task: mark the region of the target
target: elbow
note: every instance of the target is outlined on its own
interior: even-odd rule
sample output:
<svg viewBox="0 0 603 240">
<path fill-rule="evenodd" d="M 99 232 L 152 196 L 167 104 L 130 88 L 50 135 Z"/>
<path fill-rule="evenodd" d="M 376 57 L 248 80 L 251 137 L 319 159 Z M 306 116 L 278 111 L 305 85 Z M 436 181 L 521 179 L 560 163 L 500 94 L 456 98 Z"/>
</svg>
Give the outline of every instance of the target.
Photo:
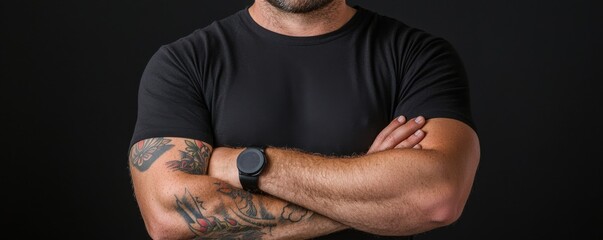
<svg viewBox="0 0 603 240">
<path fill-rule="evenodd" d="M 147 232 L 152 239 L 192 239 L 196 237 L 206 238 L 206 234 L 215 234 L 207 231 L 209 222 L 199 220 L 204 220 L 201 210 L 211 212 L 217 211 L 215 207 L 221 203 L 219 199 L 215 198 L 207 198 L 207 207 L 203 207 L 196 197 L 186 190 L 184 194 L 180 196 L 171 194 L 170 191 L 163 191 L 167 194 L 157 194 L 147 198 L 145 201 L 138 200 L 141 205 L 141 210 Z"/>
<path fill-rule="evenodd" d="M 144 199 L 139 199 L 139 203 L 142 215 L 147 232 L 151 239 L 157 240 L 162 239 L 180 239 L 191 238 L 192 233 L 188 228 L 186 223 L 182 219 L 174 207 L 174 196 L 162 196 L 154 195 L 156 196 Z"/>
<path fill-rule="evenodd" d="M 422 191 L 422 194 L 416 194 L 415 205 L 423 218 L 423 225 L 426 226 L 425 231 L 450 225 L 456 222 L 461 216 L 464 210 L 472 185 L 477 161 L 469 161 L 476 163 L 468 165 L 467 169 L 459 174 L 445 173 L 426 190 Z"/>
<path fill-rule="evenodd" d="M 165 210 L 160 210 L 158 209 L 156 210 L 149 211 L 143 214 L 143 217 L 146 229 L 151 239 L 157 240 L 164 239 L 180 239 L 184 237 L 181 227 L 176 225 L 181 221 L 176 221 L 171 217 L 173 213 Z"/>
<path fill-rule="evenodd" d="M 384 225 L 385 228 L 377 229 L 373 229 L 372 233 L 380 235 L 395 236 L 408 236 L 418 234 L 449 225 L 457 221 L 461 216 L 465 203 L 464 201 L 460 201 L 461 197 L 457 194 L 440 194 L 429 194 L 414 198 L 408 202 L 409 198 L 402 204 L 398 204 L 398 206 L 405 206 L 400 209 L 384 215 L 385 219 L 381 222 L 389 222 L 389 225 Z M 410 208 L 407 206 L 415 206 Z"/>
<path fill-rule="evenodd" d="M 145 217 L 145 225 L 148 233 L 151 239 L 157 240 L 164 239 L 173 239 L 175 235 L 173 232 L 174 232 L 174 227 L 167 221 L 156 219 L 153 216 L 152 218 L 148 220 Z"/>
<path fill-rule="evenodd" d="M 437 194 L 429 195 L 429 199 L 425 199 L 420 203 L 418 203 L 420 215 L 424 216 L 423 220 L 428 230 L 445 226 L 452 224 L 459 219 L 463 211 L 467 197 L 462 197 L 459 190 L 449 187 L 444 189 L 440 189 Z"/>
<path fill-rule="evenodd" d="M 221 199 L 213 196 L 206 196 L 204 191 L 197 189 L 193 189 L 193 193 L 189 192 L 188 188 L 184 188 L 184 191 L 179 191 L 177 185 L 182 185 L 182 182 L 168 181 L 170 182 L 154 182 L 154 185 L 145 185 L 144 188 L 135 189 L 136 193 L 136 198 L 148 235 L 153 239 L 191 239 L 197 237 L 205 237 L 206 229 L 204 229 L 208 226 L 200 225 L 206 222 L 199 222 L 200 219 L 204 219 L 201 211 L 205 212 L 214 212 L 221 203 Z M 206 181 L 199 181 L 199 186 L 209 188 L 213 183 Z M 207 201 L 200 202 L 200 197 Z M 202 206 L 203 202 L 207 204 L 207 207 Z"/>
<path fill-rule="evenodd" d="M 437 206 L 433 207 L 434 208 L 427 212 L 427 219 L 430 224 L 435 228 L 446 226 L 451 224 L 457 221 L 460 217 L 462 213 L 463 207 L 458 207 L 458 203 L 454 201 L 448 200 L 448 201 L 441 203 Z"/>
<path fill-rule="evenodd" d="M 452 193 L 452 191 L 447 191 L 450 193 L 445 193 L 445 191 L 438 190 L 436 194 L 427 194 L 418 196 L 412 200 L 410 205 L 414 205 L 414 211 L 408 212 L 405 215 L 409 216 L 409 218 L 396 218 L 396 229 L 394 233 L 390 233 L 387 235 L 403 235 L 405 236 L 417 234 L 425 232 L 452 224 L 458 220 L 462 213 L 465 203 L 460 195 Z"/>
</svg>

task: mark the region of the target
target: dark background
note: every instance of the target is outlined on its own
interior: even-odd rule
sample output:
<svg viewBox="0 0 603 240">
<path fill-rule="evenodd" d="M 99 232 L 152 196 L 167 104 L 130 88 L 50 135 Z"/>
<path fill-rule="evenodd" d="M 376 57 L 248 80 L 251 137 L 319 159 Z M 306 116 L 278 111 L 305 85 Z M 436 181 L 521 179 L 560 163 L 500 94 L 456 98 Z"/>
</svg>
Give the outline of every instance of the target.
<svg viewBox="0 0 603 240">
<path fill-rule="evenodd" d="M 48 236 L 101 239 L 148 239 L 133 196 L 127 166 L 127 151 L 136 116 L 136 98 L 138 81 L 149 58 L 159 47 L 249 5 L 252 1 L 148 1 L 132 0 L 127 1 L 5 1 L 1 3 L 1 58 L 2 121 L 6 123 L 1 139 L 9 154 L 2 167 L 3 216 L 11 222 L 4 228 L 26 236 Z M 349 1 L 450 40 L 461 54 L 470 77 L 474 118 L 477 123 L 482 146 L 482 157 L 472 193 L 461 219 L 453 225 L 419 235 L 419 239 L 554 239 L 568 238 L 602 239 L 603 193 L 600 149 L 603 66 L 602 1 L 470 0 L 466 1 L 416 0 L 378 1 Z"/>
</svg>

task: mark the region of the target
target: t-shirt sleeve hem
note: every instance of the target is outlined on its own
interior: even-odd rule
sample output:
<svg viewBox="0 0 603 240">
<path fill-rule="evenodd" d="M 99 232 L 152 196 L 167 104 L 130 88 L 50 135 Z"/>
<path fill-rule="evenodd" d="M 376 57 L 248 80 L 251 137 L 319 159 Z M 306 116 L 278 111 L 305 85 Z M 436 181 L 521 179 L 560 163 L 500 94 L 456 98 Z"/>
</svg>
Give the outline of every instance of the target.
<svg viewBox="0 0 603 240">
<path fill-rule="evenodd" d="M 472 119 L 462 114 L 452 111 L 441 110 L 439 111 L 435 111 L 417 112 L 419 113 L 415 116 L 423 116 L 427 119 L 436 118 L 448 118 L 457 120 L 462 122 L 466 124 L 470 127 L 476 132 L 477 132 L 477 128 L 474 123 Z"/>
<path fill-rule="evenodd" d="M 202 141 L 212 146 L 214 142 L 213 136 L 198 130 L 193 129 L 175 128 L 164 128 L 160 129 L 151 129 L 140 131 L 134 133 L 129 146 L 130 148 L 136 143 L 142 140 L 151 138 L 162 137 L 173 137 L 186 138 L 198 140 Z"/>
</svg>

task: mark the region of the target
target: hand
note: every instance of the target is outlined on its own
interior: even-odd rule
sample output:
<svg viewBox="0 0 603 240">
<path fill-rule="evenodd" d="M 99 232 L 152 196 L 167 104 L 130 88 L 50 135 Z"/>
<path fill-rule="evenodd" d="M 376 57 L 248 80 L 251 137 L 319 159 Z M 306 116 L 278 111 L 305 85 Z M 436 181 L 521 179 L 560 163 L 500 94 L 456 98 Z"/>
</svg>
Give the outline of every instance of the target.
<svg viewBox="0 0 603 240">
<path fill-rule="evenodd" d="M 419 143 L 425 136 L 425 132 L 421 130 L 425 123 L 426 122 L 424 117 L 420 116 L 407 122 L 405 116 L 400 116 L 395 119 L 385 128 L 378 135 L 367 153 L 368 154 L 380 151 L 396 148 L 410 148 L 421 149 L 422 147 Z"/>
</svg>

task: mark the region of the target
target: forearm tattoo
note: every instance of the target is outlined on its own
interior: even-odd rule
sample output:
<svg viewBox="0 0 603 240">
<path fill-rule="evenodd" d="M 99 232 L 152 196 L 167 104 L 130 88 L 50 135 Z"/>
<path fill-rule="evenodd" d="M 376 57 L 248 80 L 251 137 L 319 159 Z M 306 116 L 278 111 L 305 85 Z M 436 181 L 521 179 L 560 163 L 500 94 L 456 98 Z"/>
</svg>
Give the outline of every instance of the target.
<svg viewBox="0 0 603 240">
<path fill-rule="evenodd" d="M 219 182 L 214 184 L 218 187 L 217 191 L 231 198 L 235 202 L 236 209 L 231 209 L 234 214 L 246 222 L 252 224 L 256 226 L 265 227 L 272 227 L 276 225 L 275 219 L 273 215 L 266 210 L 264 203 L 260 200 L 256 201 L 258 204 L 254 203 L 254 196 L 250 193 L 241 189 L 235 188 L 223 182 Z M 258 207 L 260 210 L 258 213 Z"/>
<path fill-rule="evenodd" d="M 173 147 L 175 145 L 169 144 L 172 140 L 159 137 L 161 138 L 153 138 L 144 140 L 139 142 L 132 147 L 129 158 L 132 165 L 142 172 L 146 171 L 161 155 Z"/>
<path fill-rule="evenodd" d="M 193 197 L 191 193 L 187 190 L 185 190 L 185 194 L 179 198 L 176 195 L 176 206 L 177 210 L 187 223 L 190 230 L 198 237 L 203 237 L 203 239 L 260 239 L 263 234 L 259 226 L 240 224 L 236 219 L 232 218 L 224 211 L 219 209 L 215 212 L 223 212 L 222 216 L 205 216 L 202 211 L 207 210 L 203 207 L 203 203 L 200 199 Z"/>
<path fill-rule="evenodd" d="M 309 218 L 312 213 L 305 209 L 293 204 L 288 204 L 282 208 L 280 218 L 276 219 L 272 213 L 268 211 L 262 199 L 263 195 L 254 195 L 246 191 L 231 186 L 223 182 L 216 182 L 217 191 L 225 196 L 225 201 L 210 211 L 205 208 L 201 199 L 193 196 L 186 188 L 184 195 L 180 197 L 176 197 L 176 208 L 179 213 L 184 219 L 188 227 L 195 235 L 199 239 L 260 239 L 265 233 L 271 233 L 272 229 L 278 223 L 282 224 L 287 223 L 296 223 Z M 212 212 L 214 214 L 209 216 L 208 212 Z"/>
<path fill-rule="evenodd" d="M 209 147 L 202 142 L 197 140 L 185 140 L 186 147 L 184 151 L 180 151 L 180 160 L 173 160 L 166 163 L 168 167 L 174 170 L 178 170 L 187 173 L 196 175 L 200 175 L 207 174 L 208 161 L 211 153 Z"/>
<path fill-rule="evenodd" d="M 288 221 L 293 222 L 298 222 L 305 218 L 306 217 L 310 217 L 312 213 L 310 212 L 306 209 L 301 207 L 290 203 L 283 207 L 280 218 L 281 223 L 282 222 Z"/>
</svg>

